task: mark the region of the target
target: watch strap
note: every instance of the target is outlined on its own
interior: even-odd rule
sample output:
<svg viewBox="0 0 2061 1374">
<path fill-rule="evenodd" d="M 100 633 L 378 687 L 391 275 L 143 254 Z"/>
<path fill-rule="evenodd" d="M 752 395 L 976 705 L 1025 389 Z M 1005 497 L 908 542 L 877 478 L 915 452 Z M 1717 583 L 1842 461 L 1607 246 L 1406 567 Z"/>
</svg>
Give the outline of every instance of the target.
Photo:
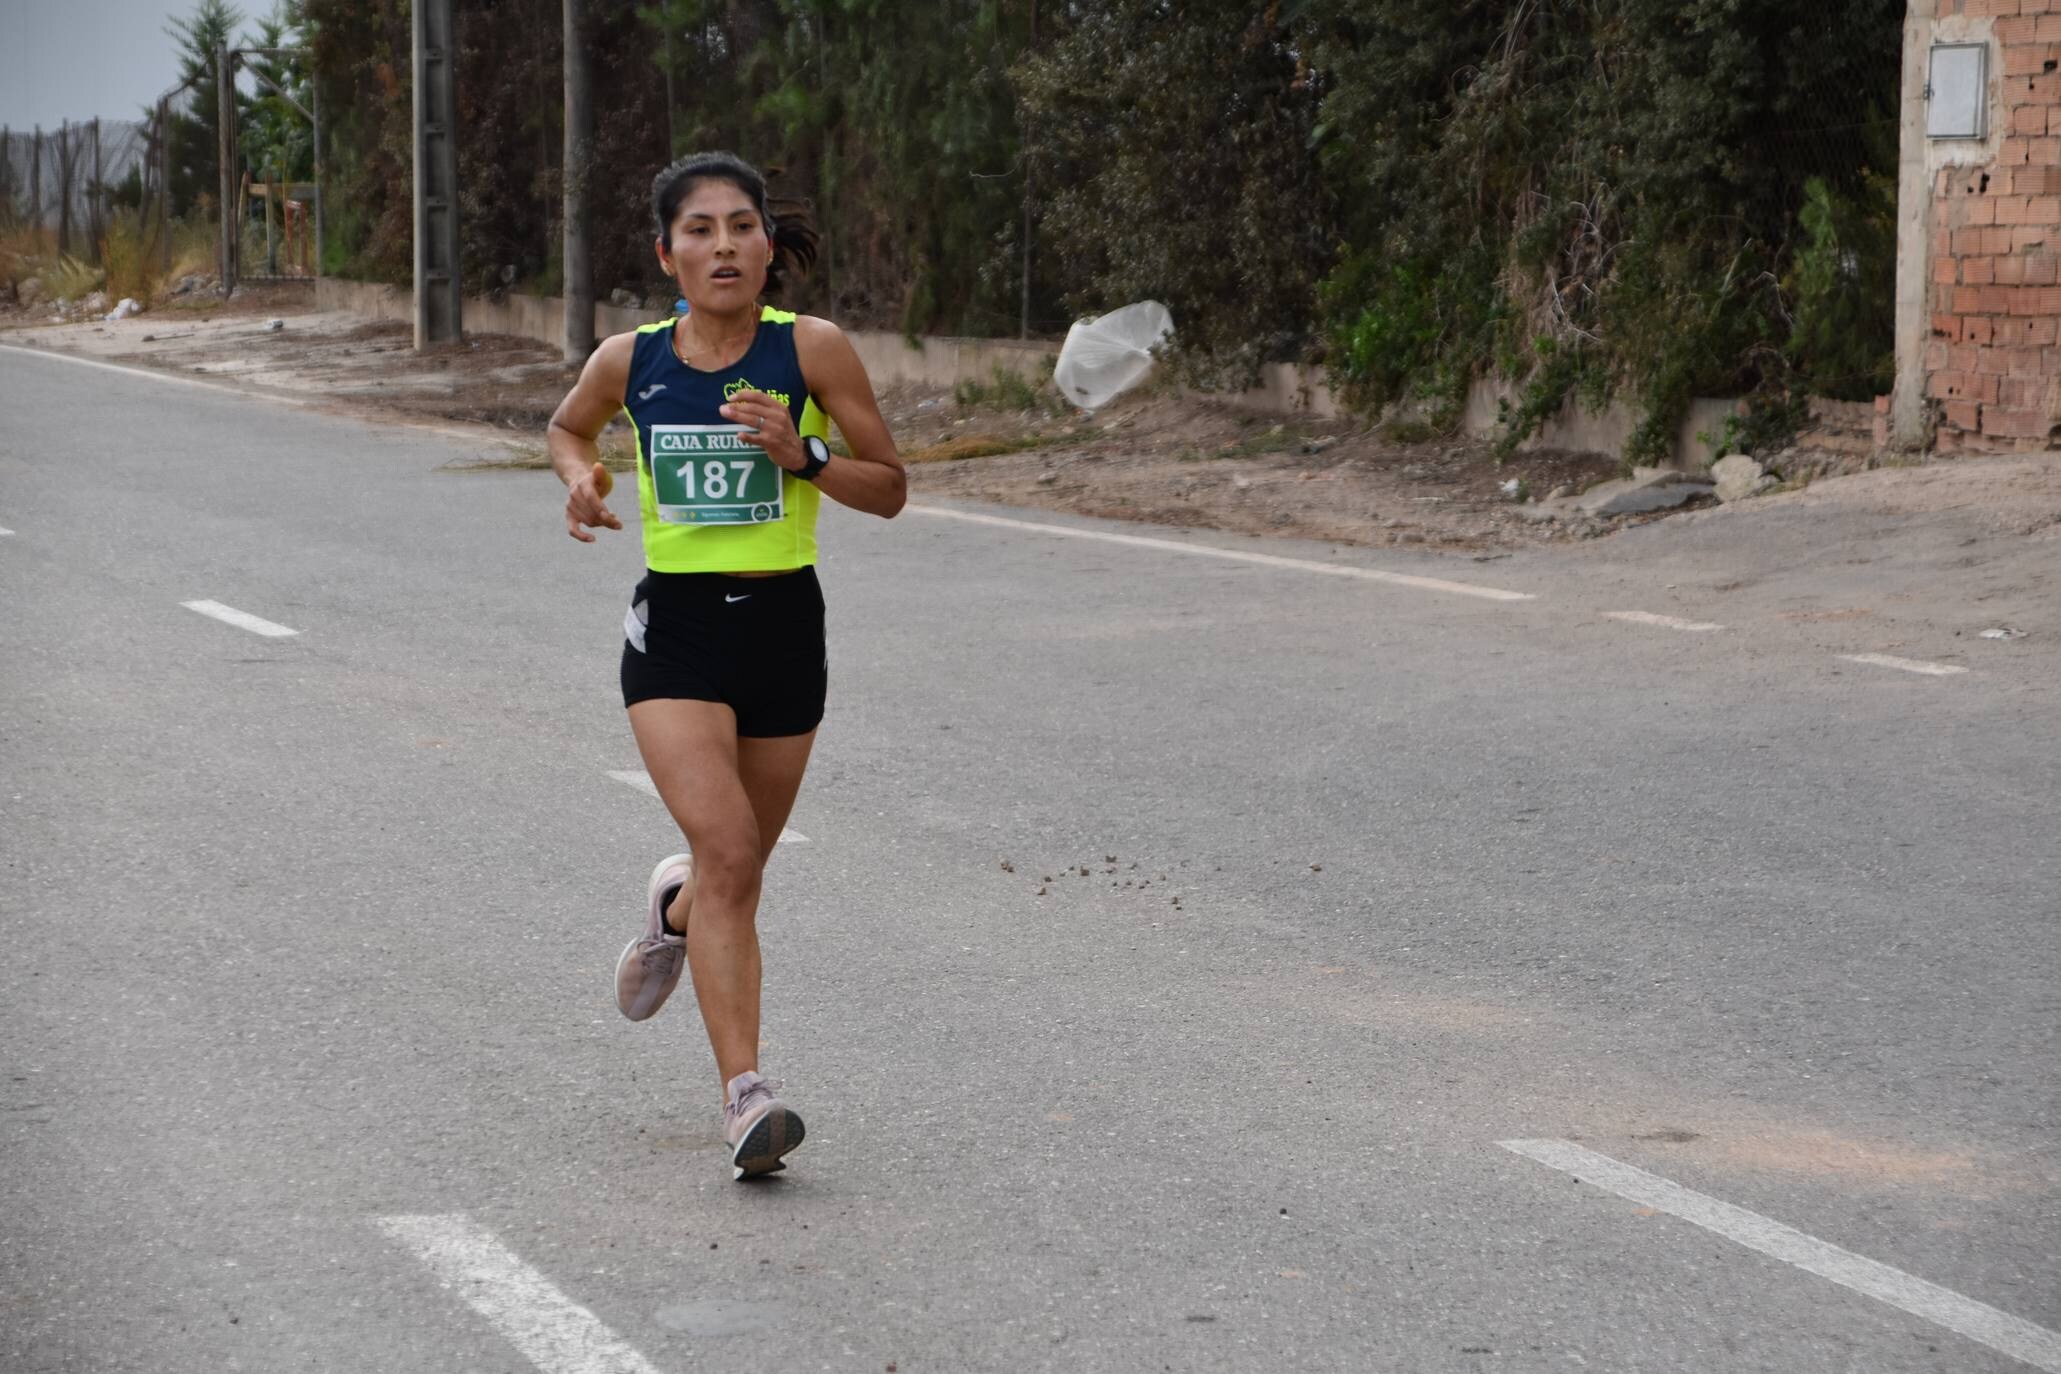
<svg viewBox="0 0 2061 1374">
<path fill-rule="evenodd" d="M 826 442 L 819 437 L 812 435 L 802 439 L 806 460 L 804 465 L 795 471 L 795 475 L 802 480 L 813 481 L 828 464 L 831 455 Z"/>
</svg>

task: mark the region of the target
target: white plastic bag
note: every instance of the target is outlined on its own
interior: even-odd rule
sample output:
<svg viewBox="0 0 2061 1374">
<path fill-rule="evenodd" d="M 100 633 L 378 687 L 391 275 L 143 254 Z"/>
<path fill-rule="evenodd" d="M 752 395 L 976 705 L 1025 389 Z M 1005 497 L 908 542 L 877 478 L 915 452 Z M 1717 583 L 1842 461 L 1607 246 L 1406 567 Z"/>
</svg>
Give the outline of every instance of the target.
<svg viewBox="0 0 2061 1374">
<path fill-rule="evenodd" d="M 1101 316 L 1076 322 L 1070 329 L 1055 369 L 1054 379 L 1065 399 L 1085 410 L 1096 410 L 1147 376 L 1153 364 L 1152 350 L 1170 338 L 1174 327 L 1169 310 L 1161 303 L 1144 300 Z"/>
</svg>

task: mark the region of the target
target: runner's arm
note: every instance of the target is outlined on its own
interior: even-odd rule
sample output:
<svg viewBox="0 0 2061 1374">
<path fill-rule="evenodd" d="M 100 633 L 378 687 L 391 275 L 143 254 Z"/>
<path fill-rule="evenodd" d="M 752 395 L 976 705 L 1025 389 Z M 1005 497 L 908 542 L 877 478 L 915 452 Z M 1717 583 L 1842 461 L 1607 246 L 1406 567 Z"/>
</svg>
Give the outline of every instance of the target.
<svg viewBox="0 0 2061 1374">
<path fill-rule="evenodd" d="M 830 498 L 855 509 L 890 519 L 904 507 L 907 492 L 905 471 L 863 365 L 851 343 L 834 323 L 805 315 L 796 320 L 795 337 L 798 359 L 811 394 L 843 435 L 852 456 L 833 458 L 815 483 Z"/>
<path fill-rule="evenodd" d="M 603 502 L 603 494 L 597 486 L 600 457 L 597 440 L 613 416 L 622 409 L 635 336 L 623 333 L 604 340 L 590 357 L 577 383 L 561 402 L 547 427 L 547 444 L 553 469 L 568 489 L 565 511 L 568 534 L 583 542 L 595 542 L 583 527 L 623 528 L 620 521 Z"/>
</svg>

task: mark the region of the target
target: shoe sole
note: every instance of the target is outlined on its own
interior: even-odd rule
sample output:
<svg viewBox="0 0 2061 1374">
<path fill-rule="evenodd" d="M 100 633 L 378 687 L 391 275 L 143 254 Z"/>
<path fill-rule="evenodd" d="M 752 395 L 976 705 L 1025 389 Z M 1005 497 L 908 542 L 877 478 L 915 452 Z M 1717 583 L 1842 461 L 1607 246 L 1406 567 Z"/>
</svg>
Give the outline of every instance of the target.
<svg viewBox="0 0 2061 1374">
<path fill-rule="evenodd" d="M 689 877 L 692 872 L 691 855 L 671 855 L 661 860 L 654 868 L 647 883 L 647 912 L 659 894 L 661 876 L 681 859 L 687 859 Z M 635 951 L 643 936 L 637 936 L 627 943 L 614 970 L 616 983 L 619 987 L 623 967 Z M 618 1002 L 618 1008 L 626 1018 L 636 1022 L 648 1019 L 661 1009 L 670 996 L 670 991 L 641 1016 L 633 1015 Z"/>
<path fill-rule="evenodd" d="M 733 1181 L 778 1172 L 785 1169 L 783 1157 L 801 1144 L 806 1133 L 800 1115 L 781 1105 L 770 1110 L 755 1123 L 732 1150 Z"/>
</svg>

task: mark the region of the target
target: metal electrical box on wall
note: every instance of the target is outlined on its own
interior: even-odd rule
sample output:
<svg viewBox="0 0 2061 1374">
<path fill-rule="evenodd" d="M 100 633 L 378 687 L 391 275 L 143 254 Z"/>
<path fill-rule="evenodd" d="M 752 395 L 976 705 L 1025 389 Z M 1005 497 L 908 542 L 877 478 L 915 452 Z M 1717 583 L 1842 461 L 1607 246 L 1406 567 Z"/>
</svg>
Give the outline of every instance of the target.
<svg viewBox="0 0 2061 1374">
<path fill-rule="evenodd" d="M 1931 49 L 1927 91 L 1928 100 L 1927 135 L 1933 139 L 1985 139 L 1987 135 L 1987 73 L 1989 45 L 1985 43 L 1936 44 Z"/>
</svg>

